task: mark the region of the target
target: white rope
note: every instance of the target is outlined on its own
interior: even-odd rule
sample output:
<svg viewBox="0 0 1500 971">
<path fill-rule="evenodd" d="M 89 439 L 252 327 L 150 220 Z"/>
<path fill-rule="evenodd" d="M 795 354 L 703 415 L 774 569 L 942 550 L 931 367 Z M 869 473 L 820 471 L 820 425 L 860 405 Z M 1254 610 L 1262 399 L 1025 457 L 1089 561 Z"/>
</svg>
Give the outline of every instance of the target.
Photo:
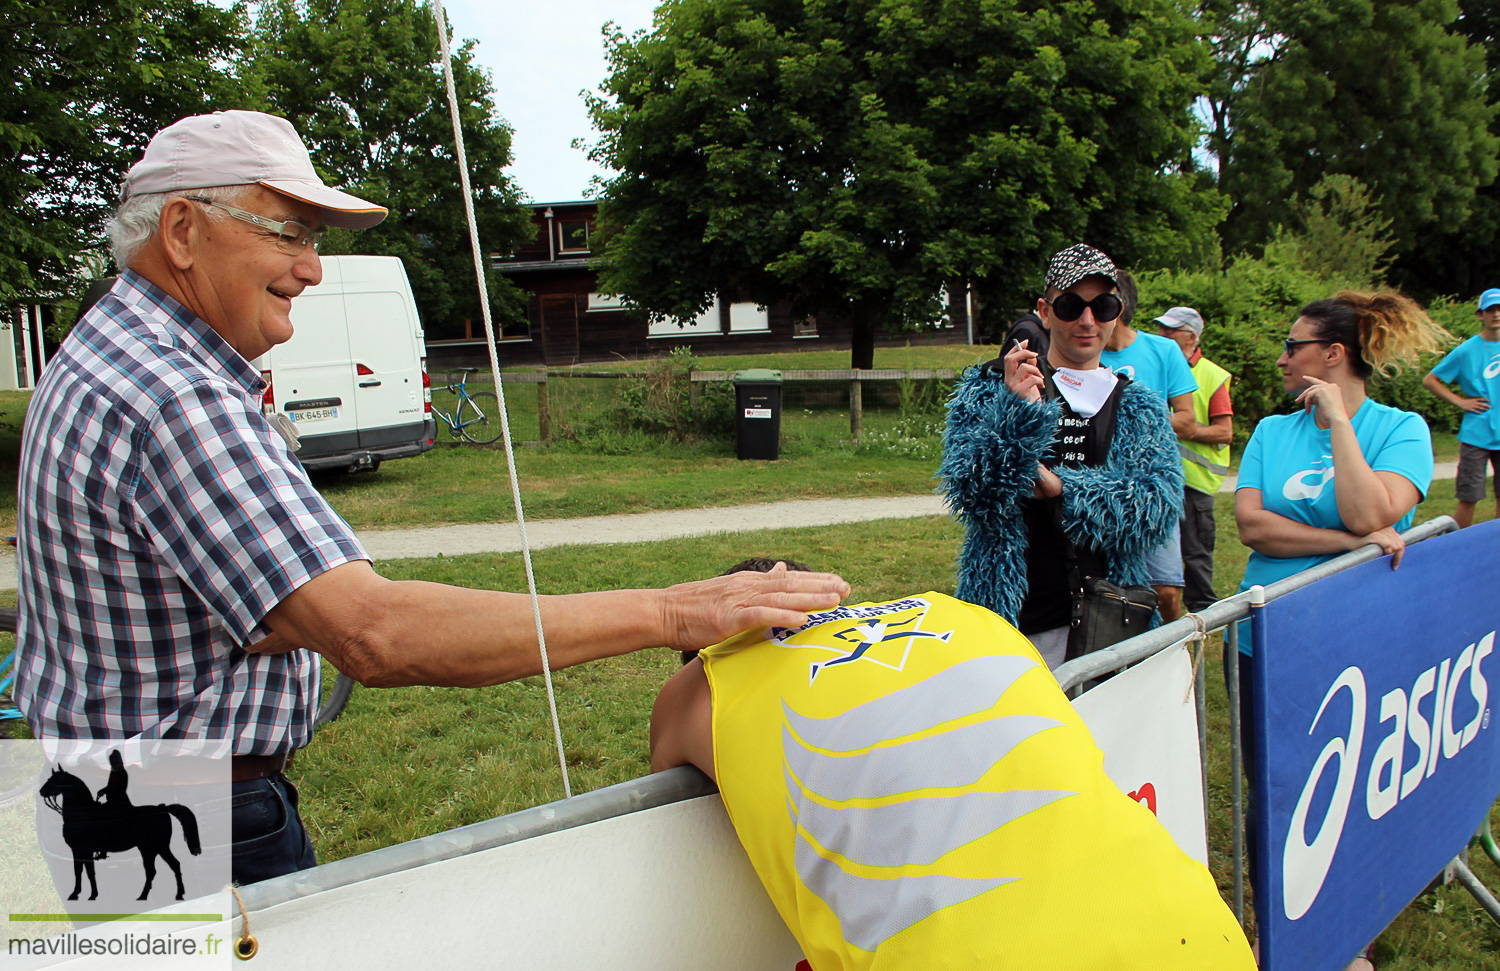
<svg viewBox="0 0 1500 971">
<path fill-rule="evenodd" d="M 1206 621 L 1198 613 L 1189 612 L 1185 615 L 1193 624 L 1196 630 L 1185 637 L 1181 643 L 1186 644 L 1192 642 L 1196 642 L 1194 647 L 1190 648 L 1190 655 L 1193 659 L 1193 669 L 1189 679 L 1189 684 L 1187 692 L 1184 698 L 1184 703 L 1191 699 L 1198 680 L 1198 675 L 1202 668 L 1206 651 L 1206 640 L 1208 632 Z"/>
<path fill-rule="evenodd" d="M 548 704 L 565 794 L 569 798 L 572 793 L 557 708 L 525 522 L 504 391 L 498 364 L 497 344 L 492 321 L 483 264 L 484 259 L 478 234 L 447 36 L 447 25 L 443 3 L 436 0 L 432 5 L 437 21 L 443 64 L 443 73 L 453 128 L 461 186 L 480 298 L 480 305 L 491 365 L 491 372 L 500 406 L 500 416 L 511 489 L 521 544 L 521 549 L 540 652 Z"/>
</svg>

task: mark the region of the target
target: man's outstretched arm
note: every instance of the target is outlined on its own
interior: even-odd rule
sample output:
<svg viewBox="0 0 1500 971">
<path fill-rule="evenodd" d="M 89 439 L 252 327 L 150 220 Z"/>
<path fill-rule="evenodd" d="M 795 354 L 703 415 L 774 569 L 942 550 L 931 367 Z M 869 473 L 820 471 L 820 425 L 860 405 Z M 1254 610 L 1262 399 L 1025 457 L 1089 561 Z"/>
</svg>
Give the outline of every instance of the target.
<svg viewBox="0 0 1500 971">
<path fill-rule="evenodd" d="M 339 565 L 302 585 L 268 613 L 265 623 L 277 636 L 251 649 L 263 651 L 284 650 L 294 645 L 315 650 L 359 682 L 377 687 L 419 684 L 466 686 L 494 684 L 540 673 L 541 663 L 530 601 L 526 595 L 382 578 L 365 561 Z M 555 669 L 653 646 L 687 650 L 709 646 L 745 630 L 774 626 L 795 627 L 805 622 L 807 612 L 836 606 L 850 589 L 837 575 L 786 570 L 780 565 L 769 573 L 740 573 L 653 590 L 625 590 L 540 597 L 540 606 L 551 668 Z"/>
</svg>

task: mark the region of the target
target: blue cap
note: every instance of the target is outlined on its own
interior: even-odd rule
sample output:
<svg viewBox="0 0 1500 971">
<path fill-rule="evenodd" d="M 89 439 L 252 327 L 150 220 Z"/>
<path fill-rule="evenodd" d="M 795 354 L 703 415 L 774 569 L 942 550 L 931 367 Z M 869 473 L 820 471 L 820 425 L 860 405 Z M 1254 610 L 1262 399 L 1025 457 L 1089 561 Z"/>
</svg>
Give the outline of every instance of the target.
<svg viewBox="0 0 1500 971">
<path fill-rule="evenodd" d="M 1479 311 L 1483 311 L 1500 304 L 1500 288 L 1493 288 L 1484 291 L 1479 298 L 1478 307 Z"/>
</svg>

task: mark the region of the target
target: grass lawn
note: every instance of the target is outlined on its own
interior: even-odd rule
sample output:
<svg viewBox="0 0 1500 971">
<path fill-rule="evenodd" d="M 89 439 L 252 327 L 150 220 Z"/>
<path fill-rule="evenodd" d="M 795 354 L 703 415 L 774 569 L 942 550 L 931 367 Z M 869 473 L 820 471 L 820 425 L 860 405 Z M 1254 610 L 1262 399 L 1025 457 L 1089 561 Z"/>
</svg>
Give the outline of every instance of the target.
<svg viewBox="0 0 1500 971">
<path fill-rule="evenodd" d="M 551 447 L 519 446 L 515 459 L 527 518 L 543 519 L 736 504 L 790 498 L 851 497 L 923 494 L 935 489 L 933 474 L 940 452 L 941 414 L 932 414 L 903 421 L 889 384 L 879 394 L 867 388 L 863 439 L 857 444 L 850 439 L 846 389 L 843 385 L 787 386 L 783 404 L 781 458 L 775 462 L 739 462 L 731 440 L 643 448 L 622 454 L 597 454 L 562 445 Z M 344 518 L 358 530 L 514 520 L 504 449 L 442 445 L 418 458 L 386 462 L 374 473 L 318 475 L 315 483 Z M 15 534 L 15 481 L 20 431 L 29 392 L 0 392 L 0 537 Z M 877 349 L 876 367 L 959 368 L 992 355 L 993 348 L 960 346 Z M 553 381 L 553 416 L 596 412 L 608 401 L 612 381 Z M 752 366 L 786 369 L 845 366 L 837 351 L 705 359 L 707 367 L 731 369 Z M 507 385 L 507 399 L 516 442 L 536 440 L 537 404 L 534 386 Z M 1438 435 L 1433 446 L 1438 459 L 1455 459 L 1458 447 L 1453 435 Z M 445 405 L 441 390 L 434 399 Z"/>
<path fill-rule="evenodd" d="M 424 688 L 356 691 L 346 713 L 300 755 L 291 773 L 303 790 L 305 817 L 325 862 L 562 798 L 541 678 L 479 690 Z M 913 448 L 900 440 L 910 430 L 890 403 L 873 403 L 865 416 L 866 441 L 858 447 L 848 440 L 848 415 L 833 401 L 790 400 L 784 412 L 781 461 L 738 463 L 725 443 L 602 455 L 561 448 L 521 447 L 517 461 L 528 518 L 540 519 L 812 497 L 921 494 L 934 490 L 932 442 Z M 930 589 L 951 594 L 960 530 L 945 516 L 613 546 L 558 548 L 533 553 L 541 592 L 662 585 L 713 574 L 747 555 L 784 555 L 844 574 L 854 586 L 853 600 L 880 600 Z M 512 519 L 503 451 L 455 446 L 382 466 L 377 473 L 317 478 L 329 500 L 358 530 Z M 583 792 L 646 773 L 646 724 L 655 691 L 676 666 L 676 655 L 657 650 L 558 672 L 555 679 L 574 792 Z M 1500 969 L 1500 929 L 1459 889 L 1446 886 L 1413 903 L 1380 939 L 1376 959 L 1382 969 Z M 1227 713 L 1217 657 L 1209 658 L 1211 857 L 1222 889 L 1229 888 Z M 511 554 L 386 561 L 379 570 L 391 578 L 432 580 L 493 589 L 525 589 L 519 558 Z M 0 536 L 14 532 L 15 447 L 27 395 L 0 392 Z M 878 367 L 960 367 L 991 354 L 982 347 L 877 350 Z M 1249 553 L 1235 541 L 1231 496 L 1219 497 L 1216 569 L 1221 594 L 1234 589 Z M 848 355 L 817 351 L 807 355 L 705 360 L 703 367 L 844 367 Z M 536 397 L 531 388 L 510 396 L 517 439 L 535 438 Z M 1418 518 L 1452 512 L 1452 481 L 1436 482 Z M 606 381 L 581 381 L 552 391 L 596 407 Z M 1471 865 L 1488 886 L 1500 889 L 1500 874 L 1480 854 Z M 1439 459 L 1456 458 L 1457 445 L 1449 435 L 1434 442 Z M 1494 505 L 1484 503 L 1477 518 L 1489 519 Z"/>
</svg>

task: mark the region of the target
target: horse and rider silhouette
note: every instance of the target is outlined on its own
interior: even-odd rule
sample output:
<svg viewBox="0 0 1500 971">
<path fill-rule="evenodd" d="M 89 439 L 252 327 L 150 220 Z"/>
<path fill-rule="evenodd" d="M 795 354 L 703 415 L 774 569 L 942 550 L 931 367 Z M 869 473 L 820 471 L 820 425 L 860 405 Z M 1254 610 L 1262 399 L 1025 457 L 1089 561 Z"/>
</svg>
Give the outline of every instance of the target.
<svg viewBox="0 0 1500 971">
<path fill-rule="evenodd" d="M 80 897 L 82 874 L 86 871 L 91 890 L 88 900 L 96 900 L 98 895 L 94 863 L 107 855 L 138 848 L 145 872 L 145 884 L 137 900 L 147 900 L 156 874 L 156 860 L 159 856 L 170 867 L 176 879 L 176 900 L 184 900 L 185 892 L 179 861 L 170 850 L 173 816 L 180 822 L 188 849 L 195 856 L 201 852 L 197 821 L 192 810 L 181 804 L 134 806 L 127 795 L 128 775 L 118 749 L 108 755 L 111 767 L 106 786 L 100 790 L 98 802 L 84 781 L 56 766 L 39 792 L 48 807 L 62 815 L 62 835 L 73 856 L 74 889 L 67 899 L 73 901 Z"/>
</svg>

